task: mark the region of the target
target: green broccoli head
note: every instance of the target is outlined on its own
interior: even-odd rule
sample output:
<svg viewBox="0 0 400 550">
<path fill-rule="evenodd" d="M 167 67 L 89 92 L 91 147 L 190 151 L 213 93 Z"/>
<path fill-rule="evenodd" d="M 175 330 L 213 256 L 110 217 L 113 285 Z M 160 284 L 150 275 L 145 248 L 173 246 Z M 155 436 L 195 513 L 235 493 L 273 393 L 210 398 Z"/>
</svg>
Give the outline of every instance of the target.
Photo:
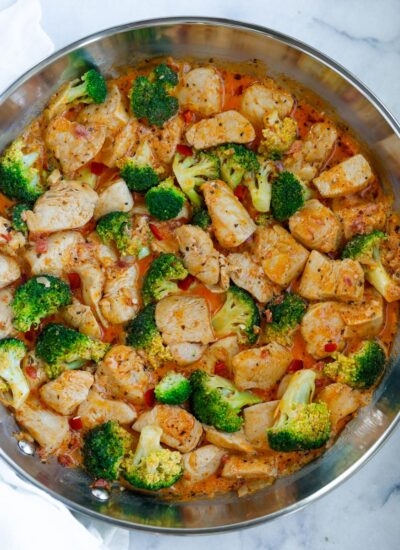
<svg viewBox="0 0 400 550">
<path fill-rule="evenodd" d="M 274 160 L 279 160 L 285 152 L 286 153 L 297 138 L 297 121 L 290 117 L 285 117 L 281 120 L 277 111 L 275 110 L 264 117 L 265 128 L 262 131 L 262 138 L 260 142 L 259 151 Z"/>
<path fill-rule="evenodd" d="M 258 157 L 259 169 L 255 171 L 249 172 L 245 175 L 244 180 L 245 185 L 248 187 L 254 208 L 259 212 L 264 213 L 269 212 L 270 208 L 271 200 L 272 186 L 270 182 L 270 177 L 274 170 L 274 164 L 269 160 L 263 159 L 262 157 Z"/>
<path fill-rule="evenodd" d="M 123 160 L 121 167 L 120 174 L 130 190 L 135 192 L 144 193 L 159 183 L 159 177 L 155 162 L 154 156 L 151 148 L 149 142 L 146 140 L 140 143 L 133 157 Z"/>
<path fill-rule="evenodd" d="M 30 205 L 26 203 L 18 203 L 13 206 L 11 213 L 12 226 L 15 231 L 20 231 L 23 235 L 27 236 L 28 232 L 28 227 L 26 222 L 24 218 L 24 212 L 25 212 L 31 209 Z"/>
<path fill-rule="evenodd" d="M 260 325 L 260 316 L 259 311 L 255 302 L 251 295 L 246 291 L 232 284 L 227 293 L 226 301 L 220 310 L 216 313 L 212 319 L 212 323 L 215 334 L 218 338 L 234 334 L 238 336 L 239 341 L 252 344 L 255 343 L 258 337 L 257 329 Z"/>
<path fill-rule="evenodd" d="M 153 187 L 146 193 L 145 198 L 146 205 L 151 215 L 159 220 L 164 221 L 174 218 L 179 214 L 185 202 L 185 196 L 180 189 L 175 186 L 172 178 L 168 178 L 155 187 Z"/>
<path fill-rule="evenodd" d="M 349 385 L 353 388 L 362 389 L 367 389 L 373 386 L 381 377 L 385 369 L 386 357 L 385 353 L 381 345 L 376 340 L 369 340 L 363 342 L 357 352 L 352 354 L 348 357 L 341 353 L 334 353 L 335 362 L 327 363 L 324 367 L 324 374 L 335 381 Z"/>
<path fill-rule="evenodd" d="M 12 307 L 14 315 L 13 325 L 18 331 L 27 332 L 32 327 L 36 328 L 42 319 L 55 313 L 61 308 L 70 304 L 72 300 L 72 296 L 70 288 L 66 283 L 56 277 L 48 275 L 41 275 L 33 277 L 16 289 L 12 303 Z"/>
<path fill-rule="evenodd" d="M 91 69 L 83 74 L 81 78 L 71 82 L 71 86 L 68 87 L 64 100 L 66 104 L 76 102 L 84 103 L 88 104 L 92 103 L 99 104 L 105 101 L 107 94 L 107 88 L 105 80 L 101 73 L 94 69 Z"/>
<path fill-rule="evenodd" d="M 35 353 L 45 364 L 45 369 L 47 376 L 51 379 L 56 378 L 63 370 L 79 368 L 87 361 L 92 361 L 97 362 L 101 360 L 109 349 L 110 345 L 99 340 L 93 339 L 79 332 L 64 325 L 55 323 L 52 323 L 45 326 L 37 339 Z"/>
<path fill-rule="evenodd" d="M 163 63 L 155 67 L 152 72 L 150 76 L 151 80 L 161 84 L 168 89 L 175 87 L 178 83 L 178 76 L 176 72 L 170 67 Z"/>
<path fill-rule="evenodd" d="M 166 404 L 177 405 L 181 404 L 189 398 L 191 391 L 191 385 L 189 380 L 181 374 L 176 372 L 169 371 L 156 386 L 155 391 L 155 396 L 158 401 Z"/>
<path fill-rule="evenodd" d="M 241 182 L 244 176 L 247 172 L 258 171 L 260 167 L 259 161 L 255 152 L 240 144 L 231 143 L 218 146 L 215 150 L 215 152 L 220 161 L 221 169 L 221 178 L 234 190 Z"/>
<path fill-rule="evenodd" d="M 234 384 L 225 378 L 215 375 L 210 375 L 204 371 L 200 370 L 196 370 L 191 374 L 190 381 L 192 391 L 190 399 L 191 411 L 197 419 L 206 424 L 211 425 L 220 430 L 227 432 L 234 432 L 239 430 L 243 424 L 243 419 L 240 415 L 242 407 L 255 404 L 261 401 L 256 395 L 248 391 L 239 391 Z"/>
<path fill-rule="evenodd" d="M 182 280 L 186 278 L 188 273 L 183 264 L 182 260 L 171 253 L 162 253 L 152 262 L 143 279 L 142 291 L 142 295 L 145 305 L 157 301 L 166 296 L 179 290 L 177 284 L 173 281 Z"/>
<path fill-rule="evenodd" d="M 205 231 L 208 229 L 211 224 L 211 218 L 206 208 L 196 208 L 193 212 L 191 220 L 191 224 L 194 225 L 198 226 Z"/>
<path fill-rule="evenodd" d="M 144 309 L 140 311 L 138 315 L 129 322 L 126 328 L 126 343 L 134 348 L 145 351 L 149 362 L 153 367 L 157 368 L 161 362 L 172 359 L 172 356 L 168 348 L 163 342 L 162 338 L 155 321 L 155 304 L 148 304 Z"/>
<path fill-rule="evenodd" d="M 22 406 L 29 394 L 29 386 L 20 366 L 22 360 L 27 352 L 25 344 L 21 340 L 14 338 L 6 338 L 0 340 L 0 379 L 5 382 L 5 389 L 10 389 L 13 397 L 12 405 L 16 410 Z"/>
<path fill-rule="evenodd" d="M 285 392 L 280 401 L 276 411 L 277 418 L 272 428 L 267 430 L 267 436 L 269 445 L 273 450 L 281 452 L 306 451 L 322 447 L 329 439 L 331 430 L 329 409 L 325 403 L 312 403 L 315 387 L 315 372 L 310 369 L 304 369 L 294 373 Z"/>
<path fill-rule="evenodd" d="M 264 331 L 264 339 L 268 342 L 276 341 L 283 345 L 287 345 L 291 343 L 293 333 L 301 321 L 307 309 L 307 304 L 300 296 L 294 293 L 285 293 L 271 300 L 265 307 L 265 315 L 267 322 Z"/>
<path fill-rule="evenodd" d="M 285 221 L 304 205 L 306 198 L 306 192 L 304 187 L 296 177 L 295 175 L 290 172 L 284 171 L 279 174 L 272 184 L 271 199 L 271 210 L 274 218 L 279 221 Z"/>
<path fill-rule="evenodd" d="M 83 461 L 84 466 L 90 476 L 96 479 L 104 479 L 110 481 L 114 481 L 118 479 L 120 472 L 122 460 L 129 451 L 132 444 L 132 436 L 115 421 L 108 421 L 89 430 L 85 435 L 82 449 Z"/>
<path fill-rule="evenodd" d="M 103 243 L 109 245 L 114 244 L 122 255 L 134 255 L 138 248 L 138 244 L 137 239 L 133 239 L 131 233 L 132 225 L 131 216 L 127 213 L 118 211 L 109 213 L 99 219 L 96 226 L 96 231 Z"/>
<path fill-rule="evenodd" d="M 0 191 L 10 199 L 25 201 L 29 203 L 35 202 L 38 197 L 43 194 L 46 188 L 42 181 L 41 173 L 38 167 L 39 151 L 28 151 L 22 139 L 18 138 L 5 151 L 0 159 Z"/>
<path fill-rule="evenodd" d="M 137 447 L 134 453 L 130 452 L 128 456 L 124 459 L 122 467 L 122 475 L 130 484 L 137 488 L 148 490 L 155 491 L 172 486 L 183 475 L 182 457 L 180 453 L 176 451 L 172 451 L 161 447 L 160 442 L 162 434 L 162 429 L 157 426 L 147 425 L 142 429 Z"/>
<path fill-rule="evenodd" d="M 207 180 L 218 179 L 220 174 L 220 165 L 218 156 L 209 152 L 201 152 L 195 155 L 186 156 L 176 152 L 173 161 L 173 171 L 179 185 L 184 193 L 189 199 L 192 205 L 196 208 L 201 208 L 203 203 L 203 198 L 199 195 L 198 190 L 203 183 Z"/>
</svg>

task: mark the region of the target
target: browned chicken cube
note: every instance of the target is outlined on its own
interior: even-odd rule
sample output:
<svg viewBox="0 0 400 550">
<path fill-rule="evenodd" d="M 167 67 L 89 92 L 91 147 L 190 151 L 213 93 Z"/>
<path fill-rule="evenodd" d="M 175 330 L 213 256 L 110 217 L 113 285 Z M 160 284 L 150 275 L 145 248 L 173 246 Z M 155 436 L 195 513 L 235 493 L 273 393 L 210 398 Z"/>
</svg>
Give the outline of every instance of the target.
<svg viewBox="0 0 400 550">
<path fill-rule="evenodd" d="M 39 392 L 41 400 L 48 406 L 60 414 L 65 415 L 71 415 L 78 406 L 87 398 L 90 388 L 94 381 L 93 375 L 89 372 L 78 370 L 68 370 L 63 372 L 55 379 L 41 386 Z"/>
<path fill-rule="evenodd" d="M 341 313 L 341 305 L 337 302 L 328 301 L 311 305 L 301 321 L 301 333 L 305 341 L 307 352 L 317 359 L 320 359 L 331 355 L 330 346 L 327 344 L 336 344 L 336 351 L 343 351 L 345 344 L 345 340 L 344 336 L 345 330 L 345 325 Z"/>
<path fill-rule="evenodd" d="M 313 180 L 313 183 L 323 197 L 331 198 L 343 196 L 360 191 L 366 187 L 374 177 L 368 162 L 361 154 L 358 154 L 323 172 Z"/>
</svg>

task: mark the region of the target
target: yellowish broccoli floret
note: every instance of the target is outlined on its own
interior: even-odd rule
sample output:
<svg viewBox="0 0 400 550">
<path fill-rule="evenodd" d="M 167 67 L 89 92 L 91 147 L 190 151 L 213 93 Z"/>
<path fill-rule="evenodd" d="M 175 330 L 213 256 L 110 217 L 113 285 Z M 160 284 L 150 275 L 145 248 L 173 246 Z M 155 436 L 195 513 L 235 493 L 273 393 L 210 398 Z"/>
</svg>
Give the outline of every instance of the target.
<svg viewBox="0 0 400 550">
<path fill-rule="evenodd" d="M 264 120 L 264 128 L 262 132 L 263 137 L 260 143 L 259 152 L 272 158 L 279 157 L 289 149 L 296 139 L 297 135 L 297 122 L 288 116 L 280 120 L 277 111 L 273 111 L 265 115 Z"/>
</svg>

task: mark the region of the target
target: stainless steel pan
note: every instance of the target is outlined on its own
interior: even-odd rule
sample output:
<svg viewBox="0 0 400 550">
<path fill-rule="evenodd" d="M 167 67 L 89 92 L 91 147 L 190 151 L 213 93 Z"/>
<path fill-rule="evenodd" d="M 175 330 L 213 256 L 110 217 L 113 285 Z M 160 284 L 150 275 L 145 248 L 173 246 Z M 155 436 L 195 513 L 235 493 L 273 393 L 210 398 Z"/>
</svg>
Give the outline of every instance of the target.
<svg viewBox="0 0 400 550">
<path fill-rule="evenodd" d="M 370 150 L 383 179 L 400 198 L 400 127 L 393 117 L 370 91 L 342 67 L 305 44 L 266 28 L 226 20 L 186 17 L 145 21 L 108 29 L 75 43 L 53 55 L 25 74 L 0 96 L 0 148 L 4 147 L 43 107 L 50 96 L 63 81 L 79 75 L 88 64 L 95 64 L 106 74 L 110 74 L 115 66 L 133 64 L 146 58 L 163 55 L 242 62 L 255 59 L 262 60 L 273 74 L 283 73 L 317 93 L 331 104 L 339 116 L 353 128 Z M 16 426 L 12 416 L 4 409 L 0 410 L 0 454 L 17 472 L 73 509 L 118 525 L 176 534 L 221 531 L 252 525 L 295 511 L 321 496 L 346 479 L 371 457 L 395 429 L 400 417 L 400 383 L 399 338 L 397 338 L 392 355 L 392 363 L 370 406 L 363 410 L 346 428 L 335 445 L 319 459 L 291 477 L 281 480 L 261 492 L 240 499 L 233 494 L 214 499 L 179 503 L 166 503 L 156 498 L 115 490 L 107 501 L 102 502 L 92 494 L 87 477 L 81 471 L 63 468 L 56 463 L 42 464 L 38 457 L 24 454 L 13 436 Z"/>
</svg>

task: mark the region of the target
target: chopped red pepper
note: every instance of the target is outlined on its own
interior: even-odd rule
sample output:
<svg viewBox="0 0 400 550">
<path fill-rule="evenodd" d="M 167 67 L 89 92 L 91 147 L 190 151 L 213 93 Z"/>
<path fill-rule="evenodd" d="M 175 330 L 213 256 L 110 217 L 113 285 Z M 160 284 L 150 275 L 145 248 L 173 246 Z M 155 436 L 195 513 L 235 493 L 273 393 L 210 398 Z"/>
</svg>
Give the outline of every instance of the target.
<svg viewBox="0 0 400 550">
<path fill-rule="evenodd" d="M 36 240 L 35 244 L 35 248 L 37 253 L 39 254 L 47 252 L 48 248 L 48 241 L 47 237 L 40 237 Z"/>
<path fill-rule="evenodd" d="M 195 121 L 195 116 L 193 112 L 189 110 L 187 110 L 183 112 L 183 117 L 186 123 L 188 124 Z"/>
<path fill-rule="evenodd" d="M 93 488 L 104 488 L 108 489 L 110 488 L 110 484 L 107 480 L 100 478 L 101 479 L 97 479 L 92 485 Z"/>
<path fill-rule="evenodd" d="M 337 350 L 337 344 L 333 342 L 330 342 L 326 344 L 325 343 L 324 350 L 327 352 L 333 352 Z"/>
<path fill-rule="evenodd" d="M 31 366 L 28 366 L 25 368 L 25 372 L 29 378 L 34 379 L 38 378 L 37 377 L 37 370 L 35 367 Z"/>
<path fill-rule="evenodd" d="M 264 316 L 266 321 L 266 323 L 272 323 L 273 319 L 273 315 L 271 310 L 270 309 L 266 309 L 264 312 Z"/>
<path fill-rule="evenodd" d="M 229 372 L 226 364 L 222 361 L 218 361 L 215 365 L 214 369 L 214 373 L 219 376 L 227 377 L 229 374 Z"/>
<path fill-rule="evenodd" d="M 242 202 L 244 199 L 247 193 L 247 187 L 243 185 L 239 185 L 235 188 L 234 193 L 234 194 L 238 199 L 238 200 Z"/>
<path fill-rule="evenodd" d="M 160 241 L 163 240 L 163 235 L 155 224 L 149 223 L 149 227 L 152 233 L 156 239 Z"/>
<path fill-rule="evenodd" d="M 90 166 L 90 172 L 98 176 L 102 174 L 106 168 L 106 167 L 103 163 L 93 162 L 92 162 Z"/>
<path fill-rule="evenodd" d="M 77 416 L 69 419 L 69 424 L 72 430 L 81 430 L 83 426 L 83 424 L 80 416 Z"/>
<path fill-rule="evenodd" d="M 192 156 L 193 154 L 192 148 L 186 145 L 182 144 L 178 144 L 177 147 L 177 152 L 184 156 Z"/>
<path fill-rule="evenodd" d="M 148 407 L 152 407 L 155 403 L 155 389 L 153 388 L 151 388 L 144 393 L 144 399 L 145 403 Z"/>
<path fill-rule="evenodd" d="M 31 329 L 24 333 L 24 338 L 30 342 L 36 341 L 35 340 L 38 335 L 38 333 L 39 331 L 35 329 Z"/>
<path fill-rule="evenodd" d="M 289 365 L 287 369 L 287 373 L 293 373 L 299 370 L 303 369 L 304 365 L 303 361 L 299 359 L 293 359 Z"/>
<path fill-rule="evenodd" d="M 69 283 L 71 290 L 74 290 L 80 287 L 81 285 L 81 281 L 80 276 L 78 273 L 72 272 L 73 273 L 68 273 L 68 277 Z"/>
<path fill-rule="evenodd" d="M 177 282 L 179 289 L 185 291 L 189 289 L 192 284 L 195 281 L 195 277 L 189 274 L 186 278 Z"/>
</svg>

